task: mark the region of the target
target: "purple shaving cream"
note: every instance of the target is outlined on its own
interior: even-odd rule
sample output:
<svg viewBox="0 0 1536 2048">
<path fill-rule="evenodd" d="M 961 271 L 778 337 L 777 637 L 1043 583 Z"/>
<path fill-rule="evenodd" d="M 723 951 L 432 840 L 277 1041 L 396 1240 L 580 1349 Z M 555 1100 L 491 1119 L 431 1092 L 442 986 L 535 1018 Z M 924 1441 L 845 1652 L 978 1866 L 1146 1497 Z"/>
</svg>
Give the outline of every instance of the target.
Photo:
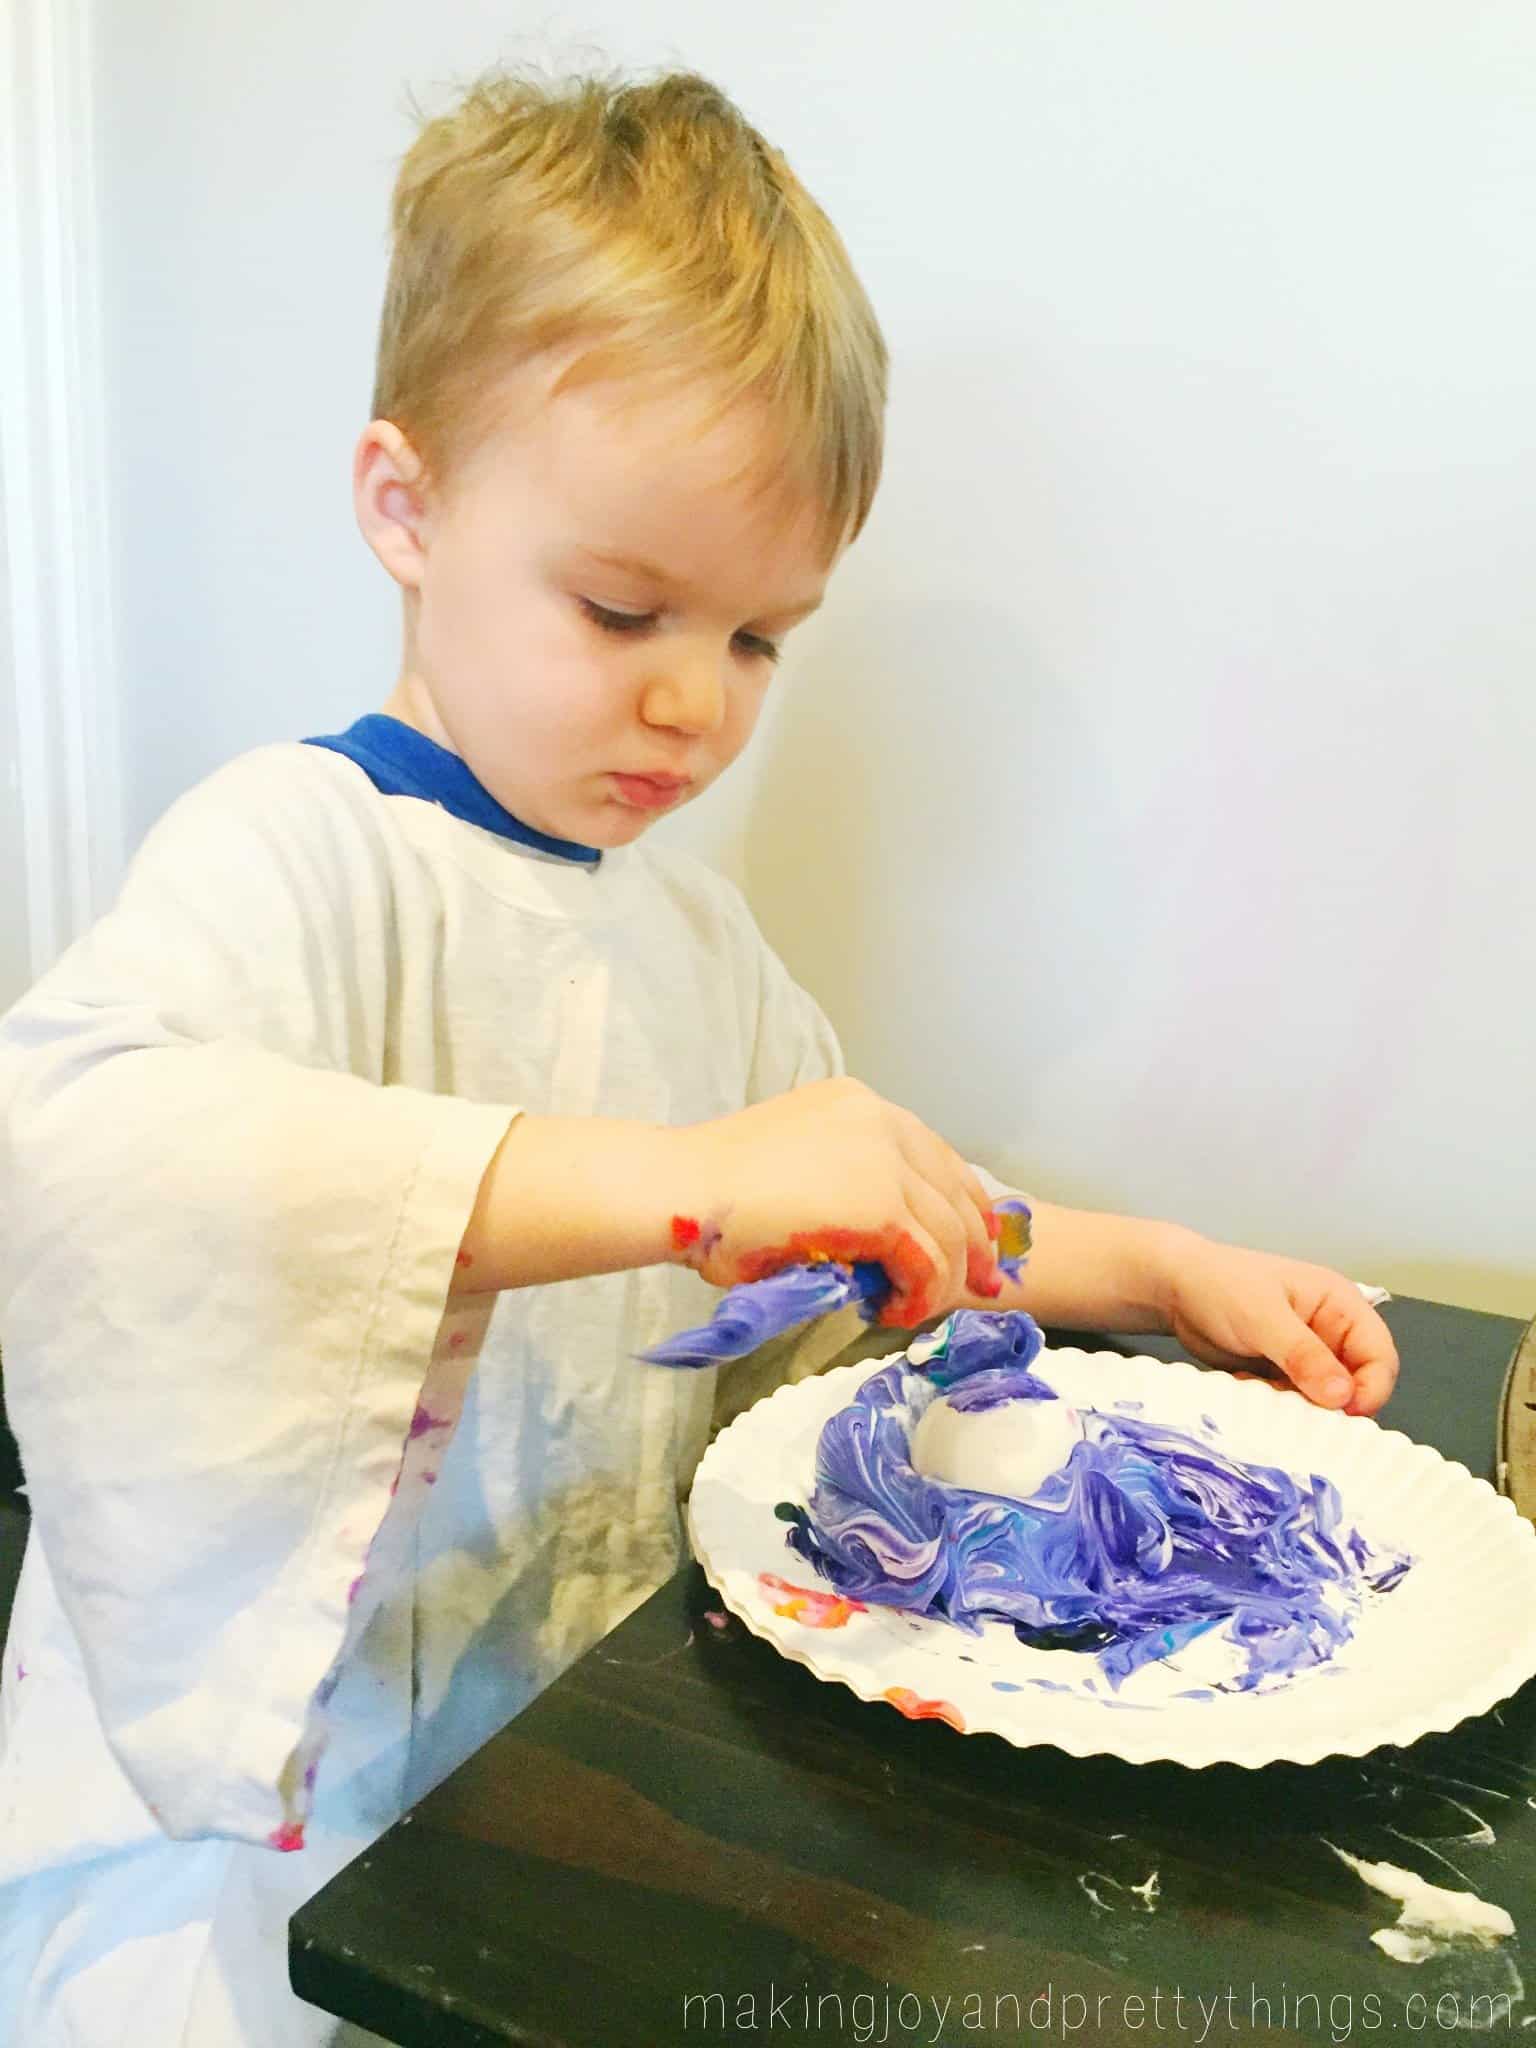
<svg viewBox="0 0 1536 2048">
<path fill-rule="evenodd" d="M 1250 1690 L 1325 1662 L 1345 1642 L 1365 1591 L 1389 1591 L 1412 1563 L 1406 1555 L 1373 1549 L 1357 1530 L 1342 1528 L 1340 1495 L 1327 1479 L 1236 1461 L 1172 1426 L 1083 1410 L 1084 1438 L 1027 1501 L 953 1485 L 921 1475 L 911 1464 L 910 1434 L 927 1405 L 942 1394 L 957 1408 L 975 1410 L 1058 1397 L 1030 1368 L 1044 1342 L 1031 1317 L 961 1310 L 919 1367 L 900 1359 L 874 1373 L 821 1431 L 810 1507 L 781 1503 L 789 1545 L 841 1594 L 945 1620 L 974 1633 L 986 1621 L 1005 1621 L 1032 1648 L 1093 1651 L 1112 1687 L 1145 1663 L 1170 1656 L 1207 1630 L 1224 1627 L 1246 1662 L 1226 1690 Z"/>
</svg>

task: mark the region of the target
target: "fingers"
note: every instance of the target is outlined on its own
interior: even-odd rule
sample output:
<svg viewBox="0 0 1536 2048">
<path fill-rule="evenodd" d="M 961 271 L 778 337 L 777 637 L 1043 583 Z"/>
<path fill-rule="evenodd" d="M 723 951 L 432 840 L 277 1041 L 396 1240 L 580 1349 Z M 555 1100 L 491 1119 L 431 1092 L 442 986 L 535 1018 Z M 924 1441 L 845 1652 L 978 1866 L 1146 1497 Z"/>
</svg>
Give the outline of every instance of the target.
<svg viewBox="0 0 1536 2048">
<path fill-rule="evenodd" d="M 1355 1375 L 1353 1392 L 1345 1412 L 1357 1416 L 1373 1416 L 1386 1404 L 1395 1384 L 1398 1370 L 1395 1363 L 1389 1367 L 1384 1364 L 1374 1364 L 1363 1368 Z"/>
<path fill-rule="evenodd" d="M 1244 1368 L 1243 1376 L 1255 1376 L 1252 1370 L 1256 1361 L 1251 1354 L 1238 1353 L 1213 1344 L 1175 1320 L 1172 1334 L 1183 1349 L 1193 1358 L 1206 1365 L 1234 1371 L 1238 1368 Z"/>
<path fill-rule="evenodd" d="M 1287 1379 L 1319 1406 L 1342 1409 L 1350 1400 L 1356 1387 L 1352 1376 L 1330 1348 L 1288 1304 L 1263 1320 L 1257 1332 L 1260 1354 L 1279 1366 Z"/>
<path fill-rule="evenodd" d="M 935 1247 L 939 1256 L 931 1314 L 951 1305 L 963 1295 L 972 1251 L 964 1226 L 954 1207 L 926 1182 L 913 1176 L 905 1191 L 910 1212 Z"/>
<path fill-rule="evenodd" d="M 910 1112 L 895 1109 L 898 1143 L 914 1174 L 945 1203 L 960 1224 L 967 1247 L 961 1277 L 953 1289 L 958 1295 L 964 1282 L 975 1293 L 991 1297 L 1001 1292 L 1002 1276 L 997 1266 L 994 1240 L 997 1227 L 990 1200 L 976 1173 L 948 1144 Z"/>
<path fill-rule="evenodd" d="M 972 1250 L 964 1224 L 954 1205 L 925 1180 L 912 1173 L 901 1190 L 908 1216 L 902 1228 L 883 1235 L 878 1254 L 894 1289 L 878 1319 L 882 1326 L 910 1329 L 953 1304 L 963 1293 Z"/>
<path fill-rule="evenodd" d="M 1374 1415 L 1389 1397 L 1398 1373 L 1397 1350 L 1386 1324 L 1349 1280 L 1331 1270 L 1239 1251 L 1223 1254 L 1223 1267 L 1204 1275 L 1204 1287 L 1172 1317 L 1173 1333 L 1187 1351 L 1202 1362 L 1251 1375 L 1260 1361 L 1271 1362 L 1297 1390 L 1316 1403 L 1355 1415 Z"/>
<path fill-rule="evenodd" d="M 884 1234 L 879 1247 L 879 1258 L 892 1284 L 892 1292 L 876 1319 L 881 1326 L 910 1330 L 939 1311 L 952 1294 L 948 1278 L 956 1263 L 957 1245 L 963 1243 L 963 1234 L 953 1216 L 933 1193 L 915 1182 L 908 1197 L 912 1220 L 905 1229 Z M 944 1235 L 936 1235 L 922 1219 L 924 1212 L 932 1216 Z"/>
<path fill-rule="evenodd" d="M 1309 1317 L 1310 1327 L 1352 1374 L 1353 1389 L 1345 1412 L 1356 1415 L 1374 1415 L 1388 1400 L 1399 1374 L 1399 1359 L 1394 1341 L 1384 1320 L 1351 1283 L 1341 1278 L 1332 1281 Z"/>
<path fill-rule="evenodd" d="M 1244 1370 L 1232 1373 L 1234 1379 L 1252 1381 L 1268 1387 L 1276 1393 L 1292 1399 L 1305 1399 L 1300 1389 L 1277 1373 Z"/>
</svg>

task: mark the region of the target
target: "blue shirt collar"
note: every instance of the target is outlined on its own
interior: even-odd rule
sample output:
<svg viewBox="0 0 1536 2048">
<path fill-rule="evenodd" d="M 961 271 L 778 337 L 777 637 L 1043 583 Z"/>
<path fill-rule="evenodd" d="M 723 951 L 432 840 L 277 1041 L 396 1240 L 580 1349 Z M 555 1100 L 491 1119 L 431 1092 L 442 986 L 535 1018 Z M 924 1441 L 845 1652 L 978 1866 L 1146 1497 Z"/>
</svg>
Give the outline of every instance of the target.
<svg viewBox="0 0 1536 2048">
<path fill-rule="evenodd" d="M 338 752 L 358 765 L 382 794 L 417 797 L 438 805 L 454 816 L 513 841 L 570 861 L 594 866 L 601 861 L 601 850 L 549 836 L 519 821 L 490 795 L 460 757 L 389 714 L 373 713 L 362 716 L 341 734 L 307 738 L 303 743 Z"/>
</svg>

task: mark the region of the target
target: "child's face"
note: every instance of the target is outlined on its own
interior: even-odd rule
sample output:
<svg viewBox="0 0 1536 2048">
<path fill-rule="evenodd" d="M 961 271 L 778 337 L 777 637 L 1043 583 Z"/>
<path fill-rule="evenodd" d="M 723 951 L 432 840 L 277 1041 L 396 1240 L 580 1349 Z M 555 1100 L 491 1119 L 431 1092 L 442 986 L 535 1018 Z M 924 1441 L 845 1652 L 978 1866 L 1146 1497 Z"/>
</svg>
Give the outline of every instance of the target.
<svg viewBox="0 0 1536 2048">
<path fill-rule="evenodd" d="M 696 401 L 595 383 L 549 397 L 558 364 L 517 372 L 507 416 L 435 495 L 419 496 L 392 479 L 409 470 L 410 451 L 387 424 L 367 431 L 358 455 L 359 516 L 373 545 L 407 590 L 407 641 L 401 678 L 386 708 L 460 755 L 481 782 L 519 820 L 554 836 L 604 848 L 630 843 L 656 818 L 701 794 L 741 751 L 755 726 L 783 636 L 819 604 L 830 569 L 810 506 L 788 508 L 734 477 L 762 452 L 751 423 L 739 419 L 705 431 Z"/>
</svg>

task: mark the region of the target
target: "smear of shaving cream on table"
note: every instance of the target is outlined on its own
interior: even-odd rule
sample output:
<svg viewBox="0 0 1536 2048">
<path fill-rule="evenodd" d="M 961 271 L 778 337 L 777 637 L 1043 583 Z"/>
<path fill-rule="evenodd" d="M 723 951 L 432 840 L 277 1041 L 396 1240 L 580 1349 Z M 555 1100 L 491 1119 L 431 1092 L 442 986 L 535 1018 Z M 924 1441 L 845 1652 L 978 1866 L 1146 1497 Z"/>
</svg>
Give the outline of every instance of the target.
<svg viewBox="0 0 1536 2048">
<path fill-rule="evenodd" d="M 1454 1891 L 1430 1884 L 1415 1874 L 1389 1863 L 1363 1861 L 1329 1842 L 1328 1846 L 1370 1886 L 1401 1902 L 1397 1925 L 1374 1931 L 1370 1939 L 1392 1959 L 1415 1964 L 1453 1949 L 1490 1948 L 1516 1932 L 1513 1920 L 1507 1910 L 1479 1899 L 1474 1893 Z"/>
</svg>

